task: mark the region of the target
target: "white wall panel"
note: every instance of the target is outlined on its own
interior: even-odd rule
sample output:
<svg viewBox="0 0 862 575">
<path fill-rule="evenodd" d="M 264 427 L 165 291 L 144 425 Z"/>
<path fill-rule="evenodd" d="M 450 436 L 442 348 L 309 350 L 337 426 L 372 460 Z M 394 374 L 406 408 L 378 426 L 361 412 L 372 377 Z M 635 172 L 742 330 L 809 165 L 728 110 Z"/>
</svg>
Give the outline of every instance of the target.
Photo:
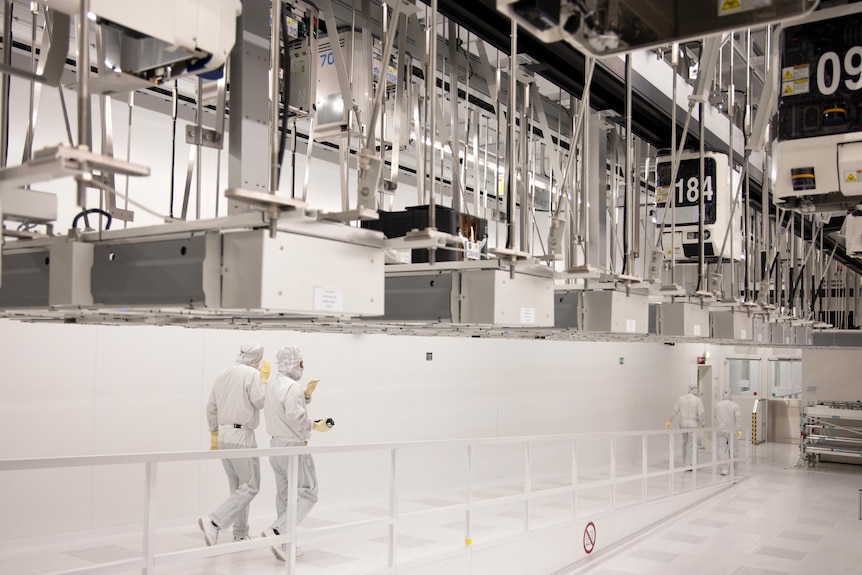
<svg viewBox="0 0 862 575">
<path fill-rule="evenodd" d="M 234 362 L 240 342 L 250 339 L 260 340 L 274 365 L 277 350 L 288 343 L 300 346 L 307 362 L 303 382 L 316 377 L 321 380 L 309 409 L 313 418 L 334 417 L 337 423 L 332 432 L 312 435 L 314 445 L 322 445 L 651 429 L 661 429 L 677 397 L 685 393 L 696 372 L 696 358 L 707 348 L 702 344 L 663 345 L 650 343 L 590 342 L 336 334 L 311 334 L 282 331 L 212 331 L 165 327 L 125 327 L 26 324 L 0 320 L 0 378 L 4 400 L 0 405 L 0 431 L 8 440 L 0 444 L 0 458 L 59 455 L 200 450 L 208 447 L 205 407 L 215 375 Z M 64 531 L 139 523 L 143 487 L 142 470 L 127 466 L 80 472 L 58 472 L 63 478 L 70 512 L 51 522 L 51 530 Z M 227 481 L 218 462 L 164 465 L 160 470 L 158 520 L 191 520 L 214 509 L 227 496 Z M 317 458 L 322 507 L 357 495 L 387 501 L 390 453 L 384 451 Z M 465 456 L 460 450 L 434 449 L 399 453 L 399 479 L 407 497 L 441 489 L 458 500 Z M 0 514 L 16 516 L 27 508 L 34 520 L 0 533 L 5 539 L 44 534 L 42 519 L 57 516 L 57 501 L 45 496 L 46 484 L 37 478 L 29 482 L 16 474 L 0 476 L 0 483 L 19 496 L 0 501 Z M 497 446 L 475 450 L 476 480 L 488 484 L 503 477 L 519 489 L 524 463 L 522 447 Z M 262 524 L 274 516 L 274 484 L 268 459 L 261 459 L 262 491 L 252 504 L 252 518 Z M 578 448 L 583 474 L 601 473 L 608 468 L 608 443 L 583 441 Z M 561 458 L 541 455 L 568 449 L 557 445 L 538 447 L 532 468 L 539 475 L 557 470 Z M 714 376 L 721 381 L 723 358 L 735 350 L 710 346 Z M 640 459 L 638 445 L 617 450 L 636 464 Z M 257 438 L 259 446 L 269 446 L 263 416 Z M 752 357 L 770 357 L 773 351 L 761 347 Z"/>
</svg>

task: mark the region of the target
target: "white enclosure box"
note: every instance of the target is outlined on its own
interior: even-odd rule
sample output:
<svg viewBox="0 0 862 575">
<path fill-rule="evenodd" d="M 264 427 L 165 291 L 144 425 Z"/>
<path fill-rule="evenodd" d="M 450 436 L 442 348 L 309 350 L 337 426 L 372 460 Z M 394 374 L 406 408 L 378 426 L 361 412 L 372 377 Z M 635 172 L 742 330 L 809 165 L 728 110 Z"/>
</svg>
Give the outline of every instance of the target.
<svg viewBox="0 0 862 575">
<path fill-rule="evenodd" d="M 93 306 L 93 300 L 91 285 L 91 277 L 94 253 L 94 245 L 90 243 L 60 241 L 50 246 L 49 251 L 50 256 L 49 275 L 49 305 L 53 307 L 60 306 Z"/>
<path fill-rule="evenodd" d="M 658 318 L 658 325 L 657 334 L 665 336 L 710 337 L 710 319 L 709 310 L 697 303 L 683 302 L 675 302 L 673 303 L 665 303 L 657 306 Z"/>
<path fill-rule="evenodd" d="M 793 337 L 791 325 L 780 322 L 773 322 L 767 324 L 770 334 L 770 344 L 782 344 L 789 345 L 793 343 Z"/>
<path fill-rule="evenodd" d="M 627 296 L 622 292 L 609 290 L 605 291 L 585 291 L 581 299 L 583 323 L 583 330 L 589 332 L 612 333 L 643 334 L 648 332 L 649 307 L 648 296 L 639 294 L 631 294 Z"/>
<path fill-rule="evenodd" d="M 346 236 L 340 239 L 294 233 L 279 232 L 276 238 L 270 238 L 268 230 L 258 230 L 228 233 L 223 235 L 222 307 L 229 309 L 248 309 L 272 311 L 305 316 L 381 316 L 384 311 L 384 258 L 382 248 L 382 235 L 375 232 L 332 225 Z M 350 240 L 346 234 L 352 234 L 366 238 L 376 239 L 380 245 L 368 245 Z"/>
<path fill-rule="evenodd" d="M 552 277 L 517 272 L 512 278 L 509 271 L 501 269 L 466 269 L 461 274 L 461 299 L 460 323 L 518 327 L 554 327 L 554 286 Z"/>
<path fill-rule="evenodd" d="M 4 220 L 12 220 L 25 223 L 47 223 L 56 221 L 58 209 L 58 197 L 54 194 L 19 188 L 0 189 L 0 206 Z"/>
<path fill-rule="evenodd" d="M 327 141 L 339 138 L 349 130 L 354 133 L 365 130 L 359 125 L 351 125 L 355 118 L 350 114 L 351 105 L 345 105 L 342 91 L 337 73 L 335 53 L 331 44 L 332 36 L 320 39 L 318 47 L 318 60 L 309 64 L 317 67 L 317 90 L 316 115 L 314 129 L 314 140 L 319 141 Z M 341 53 L 351 77 L 350 81 L 352 98 L 359 108 L 359 121 L 362 126 L 369 121 L 370 103 L 372 96 L 368 72 L 364 64 L 366 58 L 361 42 L 354 42 L 354 35 L 347 32 L 338 35 Z"/>
<path fill-rule="evenodd" d="M 731 310 L 717 311 L 710 312 L 710 316 L 712 323 L 712 335 L 714 339 L 750 340 L 753 338 L 752 327 L 752 317 L 745 313 Z"/>
<path fill-rule="evenodd" d="M 862 216 L 850 214 L 845 217 L 845 226 L 844 230 L 847 254 L 856 257 L 862 256 Z"/>
<path fill-rule="evenodd" d="M 793 343 L 800 346 L 813 345 L 813 331 L 810 326 L 802 325 L 795 326 L 791 326 L 791 330 L 793 335 Z"/>
<path fill-rule="evenodd" d="M 758 315 L 752 316 L 752 327 L 753 341 L 759 343 L 770 343 L 769 335 L 770 335 L 763 317 Z"/>
</svg>

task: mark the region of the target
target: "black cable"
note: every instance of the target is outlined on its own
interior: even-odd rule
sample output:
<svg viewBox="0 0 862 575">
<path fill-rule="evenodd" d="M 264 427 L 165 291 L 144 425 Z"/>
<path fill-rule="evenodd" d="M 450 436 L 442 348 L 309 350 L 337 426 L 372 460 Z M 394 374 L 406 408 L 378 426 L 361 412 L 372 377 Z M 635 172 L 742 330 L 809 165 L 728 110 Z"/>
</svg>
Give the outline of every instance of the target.
<svg viewBox="0 0 862 575">
<path fill-rule="evenodd" d="M 789 301 L 790 306 L 793 306 L 794 299 L 797 291 L 799 287 L 803 276 L 805 271 L 805 265 L 803 265 L 800 270 L 798 275 L 793 283 L 791 287 Z"/>
<path fill-rule="evenodd" d="M 277 171 L 279 180 L 280 180 L 286 143 L 287 129 L 289 113 L 290 85 L 290 78 L 289 57 L 287 29 L 287 16 L 286 11 L 282 8 L 281 15 L 281 36 L 283 43 L 283 52 L 281 60 L 281 67 L 283 79 L 281 95 L 282 107 L 281 123 L 278 156 L 278 167 Z"/>
<path fill-rule="evenodd" d="M 176 147 L 177 118 L 178 114 L 178 103 L 177 99 L 178 93 L 178 83 L 175 79 L 172 103 L 172 151 L 171 168 L 170 191 L 170 204 L 169 215 L 173 220 L 174 214 L 175 182 Z"/>
<path fill-rule="evenodd" d="M 72 224 L 72 228 L 77 228 L 80 218 L 84 218 L 86 228 L 90 230 L 90 226 L 88 216 L 90 214 L 99 214 L 107 218 L 105 229 L 110 229 L 112 221 L 112 216 L 105 210 L 98 208 L 91 208 L 79 212 L 74 218 Z"/>
</svg>

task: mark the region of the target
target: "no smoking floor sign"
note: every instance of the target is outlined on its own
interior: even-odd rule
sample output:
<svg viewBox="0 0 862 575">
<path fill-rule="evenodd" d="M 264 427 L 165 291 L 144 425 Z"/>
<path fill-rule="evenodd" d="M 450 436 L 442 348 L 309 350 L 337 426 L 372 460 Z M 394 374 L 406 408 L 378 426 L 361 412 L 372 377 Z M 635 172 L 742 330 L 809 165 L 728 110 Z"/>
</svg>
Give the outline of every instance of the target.
<svg viewBox="0 0 862 575">
<path fill-rule="evenodd" d="M 596 527 L 593 522 L 589 522 L 586 526 L 584 531 L 583 540 L 583 544 L 584 550 L 588 555 L 592 552 L 595 547 L 596 541 Z"/>
</svg>

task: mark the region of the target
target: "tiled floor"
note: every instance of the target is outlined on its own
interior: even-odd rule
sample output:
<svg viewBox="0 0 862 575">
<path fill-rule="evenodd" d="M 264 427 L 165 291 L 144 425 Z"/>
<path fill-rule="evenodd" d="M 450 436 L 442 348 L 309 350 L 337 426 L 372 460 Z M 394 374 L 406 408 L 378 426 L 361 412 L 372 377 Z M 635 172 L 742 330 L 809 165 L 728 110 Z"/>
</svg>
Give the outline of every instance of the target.
<svg viewBox="0 0 862 575">
<path fill-rule="evenodd" d="M 598 550 L 589 559 L 556 575 L 637 575 L 662 574 L 768 575 L 826 573 L 831 575 L 862 574 L 862 521 L 858 520 L 862 466 L 825 464 L 813 469 L 796 469 L 797 447 L 771 444 L 759 446 L 755 454 L 754 476 L 689 509 L 617 545 Z M 386 525 L 372 525 L 351 531 L 313 536 L 313 532 L 346 521 L 372 520 L 386 516 L 388 510 L 378 502 L 368 502 L 350 509 L 316 509 L 302 525 L 304 555 L 298 559 L 298 574 L 341 575 L 372 572 L 386 563 L 388 534 Z M 0 575 L 33 575 L 108 563 L 137 556 L 141 549 L 140 534 L 131 533 L 65 541 L 59 543 L 0 548 Z M 398 542 L 399 561 L 463 549 L 463 511 L 444 511 L 402 526 Z M 264 548 L 159 568 L 158 575 L 266 575 L 284 573 L 284 566 Z M 473 533 L 493 537 L 517 534 L 524 523 L 520 506 L 474 514 Z M 158 552 L 187 550 L 203 546 L 196 524 L 157 531 Z M 567 515 L 568 506 L 551 497 L 533 509 L 533 520 Z M 440 508 L 455 503 L 444 495 L 410 501 L 417 508 Z M 137 574 L 141 571 L 117 571 L 117 575 Z"/>
<path fill-rule="evenodd" d="M 862 523 L 859 519 L 859 491 L 862 487 L 862 466 L 823 463 L 812 469 L 795 468 L 798 452 L 797 446 L 767 444 L 756 447 L 755 475 L 710 499 L 596 555 L 572 569 L 562 571 L 557 575 L 653 575 L 808 575 L 815 573 L 834 575 L 862 575 Z"/>
</svg>

